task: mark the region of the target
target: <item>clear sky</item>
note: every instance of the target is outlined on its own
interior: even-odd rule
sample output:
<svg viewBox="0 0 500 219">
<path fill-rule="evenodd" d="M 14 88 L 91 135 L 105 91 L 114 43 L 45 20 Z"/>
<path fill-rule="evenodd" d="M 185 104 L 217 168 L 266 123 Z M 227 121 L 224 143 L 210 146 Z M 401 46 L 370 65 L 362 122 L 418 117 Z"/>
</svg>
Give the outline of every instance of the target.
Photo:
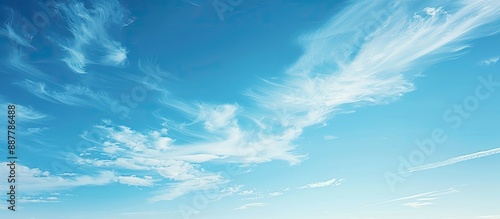
<svg viewBox="0 0 500 219">
<path fill-rule="evenodd" d="M 500 219 L 500 153 L 500 51 L 500 0 L 421 1 L 290 1 L 218 0 L 126 1 L 65 1 L 27 0 L 23 1 L 1 1 L 0 60 L 2 78 L 0 89 L 1 143 L 0 152 L 0 218 L 115 218 L 119 219 L 152 218 L 248 219 L 252 218 L 327 219 L 335 218 L 350 219 Z M 9 175 L 7 140 L 9 104 L 16 105 L 16 212 L 8 209 Z"/>
</svg>

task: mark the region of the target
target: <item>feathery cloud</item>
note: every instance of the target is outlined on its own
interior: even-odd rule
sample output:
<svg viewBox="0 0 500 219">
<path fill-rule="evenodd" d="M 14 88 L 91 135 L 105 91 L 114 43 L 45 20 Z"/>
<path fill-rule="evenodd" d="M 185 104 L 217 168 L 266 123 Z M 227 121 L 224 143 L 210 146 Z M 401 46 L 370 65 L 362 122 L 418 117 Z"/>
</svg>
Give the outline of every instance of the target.
<svg viewBox="0 0 500 219">
<path fill-rule="evenodd" d="M 291 142 L 301 135 L 301 130 L 291 128 L 275 131 L 267 124 L 270 128 L 264 129 L 253 123 L 254 119 L 245 113 L 243 108 L 236 104 L 219 104 L 219 105 L 200 103 L 196 104 L 189 104 L 178 101 L 166 100 L 161 100 L 164 104 L 180 111 L 195 122 L 183 127 L 183 131 L 189 135 L 198 137 L 193 143 L 182 145 L 182 147 L 174 147 L 172 153 L 179 156 L 184 156 L 194 154 L 209 154 L 224 158 L 226 162 L 237 162 L 246 164 L 268 162 L 272 160 L 282 160 L 287 161 L 291 164 L 297 164 L 305 156 L 301 155 L 297 155 L 292 152 L 295 147 Z"/>
<path fill-rule="evenodd" d="M 119 172 L 123 170 L 140 174 L 146 172 L 155 172 L 157 176 L 171 182 L 158 184 L 161 188 L 148 201 L 155 202 L 166 200 L 171 200 L 196 190 L 210 189 L 228 181 L 219 174 L 206 171 L 198 165 L 190 162 L 199 161 L 205 161 L 203 156 L 175 156 L 172 139 L 167 136 L 167 130 L 163 129 L 159 131 L 151 131 L 144 133 L 135 131 L 125 126 L 114 126 L 108 121 L 108 125 L 96 125 L 94 133 L 98 133 L 100 137 L 98 138 L 86 132 L 81 137 L 100 146 L 85 153 L 78 155 L 70 155 L 70 159 L 80 165 L 93 166 L 103 169 L 111 169 Z M 126 182 L 130 185 L 132 180 L 137 184 L 146 185 L 152 185 L 152 179 L 145 178 L 141 180 L 121 177 L 118 182 Z M 100 158 L 95 158 L 98 154 Z M 212 156 L 207 158 L 211 160 Z"/>
<path fill-rule="evenodd" d="M 256 100 L 263 108 L 275 111 L 284 111 L 287 119 L 286 124 L 299 130 L 314 125 L 323 123 L 334 115 L 358 106 L 390 103 L 398 99 L 403 95 L 414 90 L 413 78 L 424 66 L 458 55 L 467 47 L 466 41 L 498 32 L 491 23 L 498 24 L 500 8 L 500 3 L 488 0 L 480 1 L 463 0 L 459 5 L 444 5 L 439 8 L 425 8 L 420 11 L 413 11 L 407 4 L 399 3 L 390 4 L 386 2 L 374 1 L 363 1 L 354 3 L 341 12 L 316 31 L 302 36 L 299 42 L 303 45 L 305 52 L 294 65 L 288 69 L 283 83 L 269 83 L 261 88 L 247 93 L 250 97 Z M 446 11 L 446 7 L 453 8 L 451 12 Z"/>
<path fill-rule="evenodd" d="M 30 76 L 38 78 L 46 78 L 46 74 L 41 71 L 34 66 L 28 63 L 23 59 L 26 55 L 21 48 L 17 48 L 13 47 L 9 57 L 8 59 L 7 66 L 8 66 L 18 71 Z"/>
<path fill-rule="evenodd" d="M 124 65 L 127 59 L 127 50 L 120 42 L 114 41 L 108 32 L 111 26 L 123 27 L 124 17 L 124 11 L 119 2 L 115 0 L 107 1 L 91 1 L 91 7 L 87 8 L 84 2 L 73 0 L 67 3 L 57 3 L 56 8 L 62 17 L 67 23 L 67 27 L 71 33 L 73 38 L 69 40 L 59 36 L 53 36 L 49 38 L 65 51 L 67 56 L 62 59 L 72 71 L 81 74 L 87 73 L 86 68 L 88 64 L 99 64 L 119 67 Z"/>
<path fill-rule="evenodd" d="M 25 122 L 34 122 L 45 119 L 48 117 L 47 115 L 38 111 L 34 109 L 30 106 L 25 106 L 17 103 L 15 104 L 16 110 L 16 120 L 19 120 Z M 0 104 L 1 109 L 7 109 L 8 104 Z M 5 113 L 6 112 L 2 112 L 0 115 L 4 115 Z M 0 98 L 1 101 L 3 99 L 1 98 Z"/>
<path fill-rule="evenodd" d="M 481 61 L 480 64 L 483 65 L 487 65 L 485 66 L 496 64 L 500 59 L 500 57 L 496 56 L 498 57 L 494 57 Z"/>
<path fill-rule="evenodd" d="M 24 81 L 16 83 L 39 98 L 56 103 L 60 103 L 73 106 L 80 106 L 95 107 L 104 111 L 109 111 L 109 108 L 112 108 L 111 100 L 106 93 L 102 92 L 96 92 L 87 87 L 79 85 L 64 85 L 61 90 L 57 90 L 48 88 L 46 84 L 41 82 L 36 82 L 29 80 L 24 80 Z"/>
</svg>

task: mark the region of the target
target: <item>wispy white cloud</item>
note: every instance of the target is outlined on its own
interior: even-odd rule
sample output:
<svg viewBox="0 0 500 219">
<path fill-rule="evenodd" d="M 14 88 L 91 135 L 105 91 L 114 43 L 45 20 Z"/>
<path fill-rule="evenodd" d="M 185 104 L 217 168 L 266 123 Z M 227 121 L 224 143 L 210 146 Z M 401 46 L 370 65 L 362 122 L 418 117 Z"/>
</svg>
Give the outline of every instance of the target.
<svg viewBox="0 0 500 219">
<path fill-rule="evenodd" d="M 16 182 L 25 194 L 36 193 L 43 193 L 68 189 L 81 186 L 92 186 L 105 185 L 113 182 L 115 178 L 115 174 L 110 171 L 103 171 L 93 176 L 82 175 L 71 177 L 64 177 L 51 174 L 50 172 L 41 170 L 37 168 L 32 168 L 16 163 L 16 171 L 17 179 L 23 179 Z M 5 176 L 7 175 L 8 168 L 1 168 L 0 173 Z M 5 166 L 9 163 L 1 161 L 0 165 Z M 6 184 L 6 179 L 2 184 Z"/>
<path fill-rule="evenodd" d="M 206 171 L 198 165 L 191 162 L 201 161 L 202 162 L 206 159 L 212 160 L 212 157 L 196 156 L 176 156 L 172 147 L 173 140 L 167 136 L 167 130 L 163 129 L 159 131 L 151 131 L 143 133 L 132 130 L 124 126 L 114 126 L 108 121 L 106 126 L 102 125 L 98 125 L 94 127 L 98 133 L 102 133 L 102 138 L 98 140 L 94 139 L 85 132 L 82 136 L 83 138 L 101 146 L 79 155 L 72 155 L 71 157 L 77 164 L 94 166 L 103 169 L 108 168 L 119 172 L 123 170 L 140 174 L 146 172 L 155 172 L 157 176 L 168 181 L 168 183 L 158 183 L 159 189 L 149 200 L 153 202 L 165 200 L 171 200 L 196 190 L 201 190 L 213 188 L 228 181 L 219 174 Z M 120 177 L 119 182 L 133 183 L 150 186 L 154 182 L 152 178 L 145 178 L 141 179 Z M 97 156 L 102 157 L 97 160 Z"/>
<path fill-rule="evenodd" d="M 17 104 L 16 105 L 16 113 L 18 117 L 22 120 L 28 120 L 30 121 L 43 119 L 47 117 L 48 116 L 35 110 L 30 106 L 25 106 Z"/>
<path fill-rule="evenodd" d="M 134 175 L 130 175 L 132 176 L 119 176 L 115 179 L 121 184 L 124 184 L 134 186 L 153 186 L 156 181 L 150 176 L 146 176 L 142 178 Z"/>
<path fill-rule="evenodd" d="M 418 200 L 415 202 L 404 203 L 403 205 L 406 206 L 413 208 L 419 208 L 425 206 L 431 205 L 434 203 L 430 202 L 426 201 L 428 200 Z"/>
<path fill-rule="evenodd" d="M 19 203 L 54 203 L 62 201 L 59 199 L 60 198 L 55 196 L 41 197 L 34 197 L 29 196 L 25 197 L 22 197 L 18 199 Z"/>
<path fill-rule="evenodd" d="M 15 102 L 16 112 L 16 119 L 25 122 L 36 122 L 47 118 L 49 117 L 45 114 L 40 112 L 34 109 L 30 106 L 26 106 L 16 103 Z M 8 104 L 0 104 L 1 109 L 7 109 Z M 5 112 L 1 112 L 0 114 L 5 114 Z"/>
<path fill-rule="evenodd" d="M 413 79 L 425 66 L 461 54 L 467 46 L 466 41 L 495 33 L 499 30 L 493 24 L 497 24 L 500 19 L 500 3 L 490 0 L 476 1 L 464 0 L 443 5 L 439 8 L 426 7 L 416 11 L 404 1 L 396 4 L 380 1 L 358 1 L 349 6 L 316 31 L 302 36 L 299 42 L 303 45 L 305 52 L 296 63 L 289 68 L 282 82 L 267 83 L 263 88 L 253 90 L 247 94 L 257 101 L 265 109 L 276 111 L 285 111 L 286 119 L 284 125 L 300 130 L 306 127 L 323 123 L 334 115 L 358 106 L 390 103 L 398 99 L 403 95 L 414 90 Z"/>
<path fill-rule="evenodd" d="M 496 148 L 490 150 L 482 151 L 466 155 L 456 157 L 452 158 L 439 162 L 432 163 L 426 164 L 423 165 L 410 168 L 404 172 L 402 173 L 408 173 L 426 170 L 432 169 L 445 166 L 451 165 L 457 163 L 480 158 L 493 155 L 498 154 L 500 153 L 500 148 Z"/>
<path fill-rule="evenodd" d="M 73 0 L 66 3 L 57 3 L 56 8 L 62 17 L 67 23 L 67 27 L 72 34 L 73 39 L 67 40 L 60 36 L 49 37 L 66 52 L 67 56 L 62 59 L 72 71 L 81 74 L 87 73 L 86 68 L 88 64 L 100 64 L 110 66 L 123 66 L 127 59 L 127 52 L 126 48 L 112 38 L 108 32 L 113 25 L 120 28 L 124 26 L 124 11 L 119 2 L 115 0 L 107 1 L 91 1 L 91 6 L 87 8 L 85 3 L 77 0 Z"/>
<path fill-rule="evenodd" d="M 116 127 L 110 126 L 98 125 L 94 127 L 105 133 L 109 134 L 107 141 L 102 142 L 104 147 L 104 151 L 110 154 L 114 154 L 119 153 L 125 151 L 140 152 L 149 153 L 147 152 L 156 153 L 169 150 L 170 145 L 174 142 L 172 139 L 166 136 L 167 134 L 167 129 L 156 130 L 145 133 L 141 133 L 133 130 L 128 127 L 124 126 L 120 126 Z M 91 140 L 86 138 L 86 134 L 84 133 L 83 137 L 89 140 Z"/>
<path fill-rule="evenodd" d="M 269 192 L 259 191 L 255 189 L 240 190 L 237 194 L 244 197 L 243 200 L 254 200 L 267 198 L 271 198 L 284 195 L 292 189 L 288 188 L 284 188 L 286 189 L 275 191 Z"/>
<path fill-rule="evenodd" d="M 186 2 L 191 5 L 198 7 L 202 7 L 201 4 L 202 3 L 197 3 L 197 1 L 193 0 L 183 0 Z"/>
<path fill-rule="evenodd" d="M 236 122 L 234 118 L 238 107 L 237 105 L 226 104 L 222 105 L 213 105 L 203 104 L 199 106 L 199 112 L 197 120 L 203 122 L 205 129 L 210 132 L 214 132 L 224 128 L 228 126 L 234 126 L 234 124 L 229 124 Z"/>
<path fill-rule="evenodd" d="M 330 180 L 313 183 L 303 186 L 297 188 L 301 189 L 318 188 L 326 187 L 337 186 L 339 186 L 343 181 L 343 179 L 340 179 L 338 180 L 334 178 L 335 179 L 330 179 Z"/>
<path fill-rule="evenodd" d="M 266 203 L 248 203 L 250 204 L 245 204 L 235 209 L 236 210 L 243 210 L 254 207 L 264 207 L 269 205 Z"/>
<path fill-rule="evenodd" d="M 266 191 L 260 191 L 256 189 L 243 189 L 243 185 L 238 187 L 231 187 L 236 189 L 230 194 L 236 194 L 243 197 L 243 200 L 254 200 L 267 198 L 271 198 L 279 196 L 283 196 L 289 192 L 296 190 L 288 187 L 284 189 L 280 190 L 270 191 L 272 192 Z M 304 186 L 297 187 L 296 189 L 307 189 L 320 188 L 338 186 L 343 182 L 343 179 L 338 180 L 336 179 L 333 179 L 324 181 L 321 182 L 311 183 Z"/>
<path fill-rule="evenodd" d="M 460 191 L 454 188 L 449 188 L 449 189 L 437 191 L 428 192 L 394 199 L 386 201 L 368 205 L 361 207 L 362 208 L 374 206 L 384 204 L 396 202 L 405 202 L 401 205 L 415 208 L 419 208 L 424 206 L 433 205 L 437 199 L 438 199 L 443 196 L 446 195 L 459 192 Z"/>
<path fill-rule="evenodd" d="M 185 179 L 179 182 L 168 184 L 165 189 L 157 191 L 154 196 L 149 199 L 150 202 L 155 202 L 167 200 L 172 200 L 179 197 L 187 194 L 194 191 L 205 190 L 216 188 L 220 185 L 228 181 L 218 174 L 205 173 L 188 179 Z"/>
<path fill-rule="evenodd" d="M 101 171 L 92 175 L 64 174 L 56 175 L 48 171 L 45 171 L 38 168 L 31 168 L 16 162 L 16 179 L 22 179 L 15 182 L 17 186 L 23 190 L 23 194 L 48 194 L 54 197 L 54 191 L 68 190 L 76 187 L 89 186 L 102 186 L 114 183 L 118 183 L 128 185 L 146 187 L 153 186 L 157 180 L 150 176 L 138 177 L 134 175 L 128 176 L 120 175 L 113 171 Z M 25 197 L 25 202 L 51 202 L 58 201 L 58 199 L 50 198 L 43 198 L 45 199 Z M 8 168 L 1 168 L 0 174 L 7 176 L 8 174 Z M 2 186 L 7 187 L 7 180 L 0 182 Z M 1 162 L 0 165 L 5 166 L 9 163 L 7 162 Z"/>
<path fill-rule="evenodd" d="M 243 190 L 238 193 L 240 195 L 244 196 L 253 195 L 257 193 L 254 189 L 251 189 L 247 190 Z"/>
<path fill-rule="evenodd" d="M 498 57 L 494 57 L 487 59 L 486 59 L 480 62 L 481 65 L 492 65 L 497 63 L 500 59 L 500 57 L 496 56 Z"/>
<path fill-rule="evenodd" d="M 229 186 L 224 188 L 220 190 L 220 193 L 225 196 L 230 196 L 241 193 L 244 186 L 245 185 L 232 185 L 234 186 Z"/>
<path fill-rule="evenodd" d="M 179 147 L 174 147 L 172 153 L 180 156 L 184 156 L 194 154 L 209 154 L 224 157 L 224 161 L 231 162 L 237 162 L 246 164 L 268 162 L 272 160 L 282 160 L 287 161 L 291 164 L 298 164 L 304 156 L 302 155 L 297 155 L 292 152 L 295 147 L 291 142 L 301 135 L 302 130 L 294 128 L 280 129 L 273 130 L 278 127 L 272 127 L 266 124 L 267 128 L 262 128 L 254 123 L 254 117 L 245 113 L 243 108 L 236 104 L 218 104 L 218 105 L 202 103 L 190 104 L 164 99 L 163 103 L 180 111 L 186 114 L 188 118 L 194 121 L 192 124 L 184 125 L 181 131 L 197 138 L 190 144 L 186 144 Z"/>
<path fill-rule="evenodd" d="M 440 7 L 436 8 L 432 7 L 427 7 L 422 10 L 428 15 L 431 16 L 435 16 L 441 14 L 446 14 L 447 12 L 442 9 L 444 8 Z"/>
<path fill-rule="evenodd" d="M 94 143 L 97 147 L 90 148 L 79 155 L 70 155 L 71 159 L 78 164 L 113 170 L 119 172 L 124 171 L 139 174 L 155 172 L 157 176 L 163 178 L 165 182 L 156 184 L 159 188 L 150 200 L 152 202 L 171 200 L 196 190 L 202 190 L 215 188 L 227 183 L 229 179 L 224 178 L 220 173 L 205 171 L 199 163 L 215 161 L 231 163 L 236 160 L 226 160 L 235 149 L 227 149 L 214 143 L 210 144 L 214 146 L 204 148 L 204 144 L 190 144 L 186 145 L 178 144 L 170 138 L 167 128 L 154 131 L 137 131 L 125 126 L 114 126 L 111 121 L 106 120 L 104 125 L 95 125 L 93 134 L 100 133 L 98 137 L 85 133 L 81 136 L 86 140 Z M 209 112 L 199 115 L 198 119 L 202 129 L 215 133 L 226 132 L 225 127 L 232 127 L 235 123 L 228 116 Z M 249 190 L 241 191 L 241 185 L 237 187 L 228 187 L 220 191 L 221 196 L 229 196 L 234 194 L 245 195 L 255 195 Z M 262 195 L 269 197 L 282 195 L 289 190 L 270 192 Z M 209 108 L 227 112 L 236 112 L 236 108 L 229 106 L 218 108 Z M 244 151 L 240 157 L 245 158 Z M 334 182 L 324 182 L 330 185 Z M 234 145 L 226 143 L 228 147 Z M 192 150 L 185 151 L 185 147 Z M 246 162 L 244 159 L 237 162 Z"/>
<path fill-rule="evenodd" d="M 36 82 L 29 80 L 24 80 L 24 81 L 16 83 L 39 98 L 56 103 L 60 103 L 73 106 L 81 106 L 94 107 L 102 110 L 107 112 L 111 108 L 112 102 L 106 93 L 102 92 L 96 92 L 88 87 L 80 85 L 64 85 L 58 90 L 50 88 L 44 83 L 40 82 Z"/>
<path fill-rule="evenodd" d="M 270 197 L 282 196 L 284 193 L 284 192 L 277 191 L 279 192 L 272 192 L 267 195 Z"/>
<path fill-rule="evenodd" d="M 437 199 L 438 199 L 442 196 L 454 193 L 459 192 L 459 190 L 452 188 L 449 189 L 441 191 L 433 192 L 429 194 L 423 195 L 417 198 L 415 198 L 411 201 L 406 203 L 401 204 L 404 206 L 407 206 L 413 208 L 419 208 L 424 206 L 433 205 Z M 401 199 L 404 200 L 408 200 L 406 199 Z"/>
</svg>

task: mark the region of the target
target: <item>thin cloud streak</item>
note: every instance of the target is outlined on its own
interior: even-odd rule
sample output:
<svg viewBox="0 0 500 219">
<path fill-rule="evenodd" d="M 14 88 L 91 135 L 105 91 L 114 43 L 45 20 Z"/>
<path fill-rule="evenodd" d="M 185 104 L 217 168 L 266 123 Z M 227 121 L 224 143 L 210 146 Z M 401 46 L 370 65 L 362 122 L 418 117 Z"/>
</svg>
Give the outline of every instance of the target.
<svg viewBox="0 0 500 219">
<path fill-rule="evenodd" d="M 496 148 L 494 149 L 488 150 L 470 154 L 448 159 L 440 162 L 431 163 L 418 166 L 410 168 L 404 172 L 402 173 L 409 173 L 426 170 L 432 169 L 445 166 L 452 165 L 457 163 L 480 158 L 498 154 L 500 153 L 500 148 Z"/>
<path fill-rule="evenodd" d="M 334 179 L 329 180 L 320 182 L 313 183 L 303 186 L 297 188 L 302 189 L 319 188 L 335 186 L 339 186 L 343 181 L 345 179 L 340 179 L 338 180 L 334 178 Z"/>
<path fill-rule="evenodd" d="M 246 204 L 239 207 L 234 210 L 243 210 L 253 207 L 264 207 L 269 205 L 266 203 L 248 203 L 250 204 Z"/>
<path fill-rule="evenodd" d="M 108 112 L 112 105 L 112 101 L 106 93 L 102 92 L 96 92 L 87 87 L 79 85 L 65 85 L 59 90 L 52 89 L 48 87 L 45 83 L 40 82 L 36 82 L 29 80 L 23 80 L 25 81 L 15 83 L 17 84 L 33 94 L 38 97 L 45 100 L 56 103 L 60 103 L 73 106 L 81 106 L 94 107 L 102 110 Z"/>
<path fill-rule="evenodd" d="M 404 206 L 408 206 L 413 208 L 417 208 L 422 206 L 431 205 L 432 205 L 434 200 L 438 199 L 441 196 L 458 192 L 460 191 L 454 188 L 449 188 L 449 189 L 437 191 L 428 192 L 394 199 L 377 203 L 363 206 L 359 208 L 363 208 L 375 206 L 390 203 L 397 202 L 409 200 L 413 200 L 413 202 L 405 203 L 403 203 Z"/>
</svg>

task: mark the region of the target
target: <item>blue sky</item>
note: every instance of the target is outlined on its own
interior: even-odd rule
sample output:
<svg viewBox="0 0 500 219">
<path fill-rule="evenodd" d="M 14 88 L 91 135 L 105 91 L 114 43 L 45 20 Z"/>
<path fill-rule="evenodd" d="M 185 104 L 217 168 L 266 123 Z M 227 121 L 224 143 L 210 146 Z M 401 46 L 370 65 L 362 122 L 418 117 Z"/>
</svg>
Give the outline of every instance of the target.
<svg viewBox="0 0 500 219">
<path fill-rule="evenodd" d="M 416 1 L 279 1 L 225 0 L 127 1 L 2 1 L 0 37 L 1 63 L 0 115 L 7 118 L 7 104 L 15 104 L 17 111 L 17 212 L 10 211 L 5 201 L 1 202 L 0 215 L 18 218 L 242 218 L 311 218 L 386 219 L 407 218 L 500 219 L 498 204 L 500 195 L 499 156 L 500 106 L 499 46 L 500 2 L 491 0 Z M 6 159 L 1 158 L 1 178 L 7 175 Z M 0 184 L 6 192 L 9 184 L 3 179 Z M 7 147 L 0 147 L 3 158 L 7 156 Z M 0 132 L 7 133 L 7 125 L 1 125 Z M 2 191 L 1 200 L 8 199 Z"/>
</svg>

